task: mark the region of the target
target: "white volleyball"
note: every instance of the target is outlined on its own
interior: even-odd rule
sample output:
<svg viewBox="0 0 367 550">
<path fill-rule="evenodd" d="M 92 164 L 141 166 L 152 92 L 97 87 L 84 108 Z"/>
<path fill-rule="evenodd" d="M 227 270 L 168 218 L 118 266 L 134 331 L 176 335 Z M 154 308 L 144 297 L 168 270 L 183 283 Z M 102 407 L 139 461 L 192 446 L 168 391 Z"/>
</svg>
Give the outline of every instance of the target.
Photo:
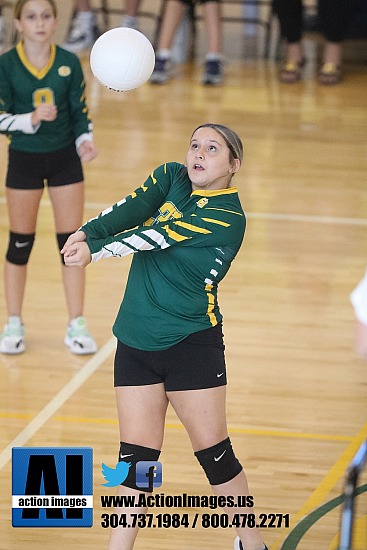
<svg viewBox="0 0 367 550">
<path fill-rule="evenodd" d="M 107 88 L 117 91 L 126 91 L 134 89 L 145 83 L 150 77 L 153 71 L 155 62 L 155 56 L 153 46 L 145 35 L 135 29 L 121 27 L 110 30 L 101 35 L 96 41 L 92 48 L 90 56 L 90 64 L 93 75 L 96 79 Z"/>
</svg>

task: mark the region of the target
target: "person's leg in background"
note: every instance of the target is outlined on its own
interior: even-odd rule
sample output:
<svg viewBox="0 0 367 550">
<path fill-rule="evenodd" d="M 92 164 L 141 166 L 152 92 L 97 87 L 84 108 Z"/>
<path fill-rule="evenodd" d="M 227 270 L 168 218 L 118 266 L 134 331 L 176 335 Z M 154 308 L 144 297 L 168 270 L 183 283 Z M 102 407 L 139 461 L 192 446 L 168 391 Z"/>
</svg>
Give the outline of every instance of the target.
<svg viewBox="0 0 367 550">
<path fill-rule="evenodd" d="M 278 17 L 281 35 L 282 39 L 285 40 L 285 60 L 280 73 L 280 80 L 287 83 L 297 82 L 301 77 L 301 73 L 303 62 L 302 36 L 303 30 L 303 11 L 302 0 L 273 0 L 273 8 Z"/>
<path fill-rule="evenodd" d="M 187 3 L 180 0 L 168 0 L 166 3 L 162 19 L 156 50 L 156 60 L 154 70 L 150 80 L 151 83 L 158 84 L 162 84 L 168 81 L 172 75 L 172 43 L 176 32 L 187 7 Z"/>
<path fill-rule="evenodd" d="M 23 189 L 6 187 L 6 196 L 9 221 L 9 244 L 4 265 L 4 287 L 8 319 L 3 332 L 0 336 L 0 353 L 17 354 L 22 353 L 25 349 L 24 325 L 22 315 L 23 303 L 26 284 L 28 263 L 35 238 L 38 211 L 43 189 Z"/>
<path fill-rule="evenodd" d="M 100 34 L 98 28 L 95 14 L 92 10 L 90 0 L 74 0 L 74 14 L 68 35 L 65 41 L 62 45 L 62 47 L 74 53 L 78 53 L 91 47 Z"/>
<path fill-rule="evenodd" d="M 322 64 L 318 77 L 320 84 L 327 85 L 331 85 L 338 84 L 342 78 L 342 45 L 345 35 L 350 13 L 350 2 L 347 0 L 319 0 L 319 5 L 318 10 L 321 29 L 326 41 L 323 52 Z"/>
<path fill-rule="evenodd" d="M 139 10 L 141 2 L 140 0 L 125 0 L 125 9 L 126 13 L 123 17 L 121 21 L 121 27 L 127 27 L 132 28 L 138 30 L 138 18 Z"/>
<path fill-rule="evenodd" d="M 93 354 L 97 351 L 97 347 L 93 337 L 89 334 L 85 318 L 83 314 L 84 306 L 85 280 L 85 270 L 82 268 L 71 269 L 65 266 L 62 260 L 61 270 L 68 315 L 68 322 L 65 335 L 64 342 L 72 353 L 79 355 Z M 55 230 L 59 248 L 61 250 L 68 236 L 81 226 L 83 215 L 84 193 L 84 182 L 79 182 L 74 184 L 55 186 L 49 186 L 48 190 L 53 209 L 55 225 Z"/>
<path fill-rule="evenodd" d="M 204 21 L 206 30 L 208 47 L 205 62 L 204 71 L 202 79 L 202 83 L 205 85 L 217 85 L 222 83 L 223 79 L 223 67 L 222 44 L 222 31 L 221 8 L 220 1 L 211 1 L 203 1 Z"/>
<path fill-rule="evenodd" d="M 74 16 L 71 24 L 69 33 L 67 38 L 63 45 L 64 48 L 75 53 L 85 50 L 91 47 L 100 34 L 97 23 L 96 16 L 92 9 L 90 0 L 74 0 Z M 126 0 L 121 2 L 122 6 L 126 13 L 121 19 L 120 26 L 132 28 L 138 30 L 138 24 L 137 19 L 141 1 L 139 0 Z"/>
<path fill-rule="evenodd" d="M 157 45 L 156 62 L 150 82 L 160 84 L 167 82 L 172 75 L 172 45 L 175 34 L 178 28 L 186 9 L 192 5 L 191 1 L 177 0 L 168 0 L 166 4 Z M 213 85 L 220 84 L 223 80 L 223 61 L 221 52 L 222 42 L 222 38 L 220 1 L 216 0 L 204 1 L 202 3 L 208 45 L 202 81 L 203 85 Z"/>
</svg>

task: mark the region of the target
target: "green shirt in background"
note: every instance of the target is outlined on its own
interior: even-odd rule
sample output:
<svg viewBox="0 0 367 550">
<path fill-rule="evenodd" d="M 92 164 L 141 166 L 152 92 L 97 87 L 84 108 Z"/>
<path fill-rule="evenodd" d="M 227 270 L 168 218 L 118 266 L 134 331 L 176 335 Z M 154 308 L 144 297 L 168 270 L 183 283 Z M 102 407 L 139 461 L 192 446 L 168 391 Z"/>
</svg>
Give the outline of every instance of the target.
<svg viewBox="0 0 367 550">
<path fill-rule="evenodd" d="M 10 147 L 16 150 L 35 153 L 44 153 L 61 149 L 75 142 L 78 137 L 91 132 L 92 128 L 86 103 L 84 79 L 80 62 L 77 56 L 55 45 L 51 45 L 51 54 L 48 64 L 40 71 L 30 64 L 24 53 L 22 42 L 16 47 L 0 56 L 0 132 L 7 134 L 10 140 Z M 55 121 L 41 123 L 35 133 L 25 133 L 17 129 L 17 116 L 33 112 L 41 102 L 57 105 L 57 117 Z"/>
</svg>

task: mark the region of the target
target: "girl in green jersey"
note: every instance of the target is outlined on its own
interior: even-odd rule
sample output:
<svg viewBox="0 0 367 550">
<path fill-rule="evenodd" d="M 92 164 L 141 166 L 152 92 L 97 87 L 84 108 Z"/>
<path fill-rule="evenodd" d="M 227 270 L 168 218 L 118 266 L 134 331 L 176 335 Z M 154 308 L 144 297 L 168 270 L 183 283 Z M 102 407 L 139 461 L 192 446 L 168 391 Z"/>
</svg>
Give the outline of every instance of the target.
<svg viewBox="0 0 367 550">
<path fill-rule="evenodd" d="M 97 155 L 93 141 L 92 128 L 85 99 L 85 85 L 79 60 L 76 56 L 54 45 L 52 39 L 56 27 L 57 13 L 54 0 L 17 0 L 14 10 L 16 28 L 22 35 L 22 41 L 14 48 L 0 56 L 0 132 L 9 137 L 9 159 L 6 180 L 6 195 L 10 227 L 4 274 L 8 320 L 0 337 L 0 353 L 17 354 L 25 351 L 25 340 L 22 310 L 28 263 L 34 240 L 39 206 L 46 181 L 54 213 L 56 236 L 60 251 L 69 236 L 82 222 L 84 195 L 83 172 L 80 160 L 89 161 Z M 83 314 L 84 288 L 84 274 L 82 269 L 68 270 L 63 264 L 62 274 L 69 318 L 64 341 L 73 353 L 80 354 L 95 353 L 97 344 L 88 332 Z"/>
<path fill-rule="evenodd" d="M 118 340 L 115 358 L 115 383 L 120 430 L 119 462 L 127 462 L 117 494 L 134 497 L 142 506 L 117 510 L 127 520 L 111 531 L 109 550 L 133 548 L 138 528 L 132 519 L 135 514 L 147 512 L 140 497 L 143 491 L 151 492 L 154 487 L 154 466 L 157 462 L 163 441 L 165 418 L 169 402 L 188 432 L 195 455 L 238 534 L 235 543 L 236 550 L 266 550 L 255 522 L 250 524 L 236 520 L 254 509 L 245 474 L 233 450 L 228 434 L 225 410 L 226 376 L 221 318 L 217 300 L 217 286 L 227 272 L 242 242 L 245 228 L 245 219 L 236 188 L 231 185 L 233 176 L 241 167 L 243 152 L 240 138 L 229 128 L 216 124 L 205 124 L 194 130 L 186 157 L 186 164 L 168 163 L 154 170 L 141 187 L 84 225 L 69 238 L 63 250 L 66 265 L 83 267 L 104 257 L 117 257 L 134 254 L 124 298 L 114 328 Z M 152 462 L 151 478 L 141 481 L 137 463 L 143 461 Z M 247 499 L 247 504 L 238 500 L 241 495 Z"/>
</svg>

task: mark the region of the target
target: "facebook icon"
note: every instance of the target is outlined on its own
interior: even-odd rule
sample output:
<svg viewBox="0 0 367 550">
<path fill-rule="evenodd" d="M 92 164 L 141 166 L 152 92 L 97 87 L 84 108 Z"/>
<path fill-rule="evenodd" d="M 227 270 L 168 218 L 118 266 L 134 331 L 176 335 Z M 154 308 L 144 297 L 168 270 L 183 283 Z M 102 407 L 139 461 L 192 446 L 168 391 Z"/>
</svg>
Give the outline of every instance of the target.
<svg viewBox="0 0 367 550">
<path fill-rule="evenodd" d="M 152 461 L 139 461 L 136 465 L 136 483 L 137 487 L 152 490 L 154 488 L 162 486 L 162 465 L 160 462 Z"/>
</svg>

